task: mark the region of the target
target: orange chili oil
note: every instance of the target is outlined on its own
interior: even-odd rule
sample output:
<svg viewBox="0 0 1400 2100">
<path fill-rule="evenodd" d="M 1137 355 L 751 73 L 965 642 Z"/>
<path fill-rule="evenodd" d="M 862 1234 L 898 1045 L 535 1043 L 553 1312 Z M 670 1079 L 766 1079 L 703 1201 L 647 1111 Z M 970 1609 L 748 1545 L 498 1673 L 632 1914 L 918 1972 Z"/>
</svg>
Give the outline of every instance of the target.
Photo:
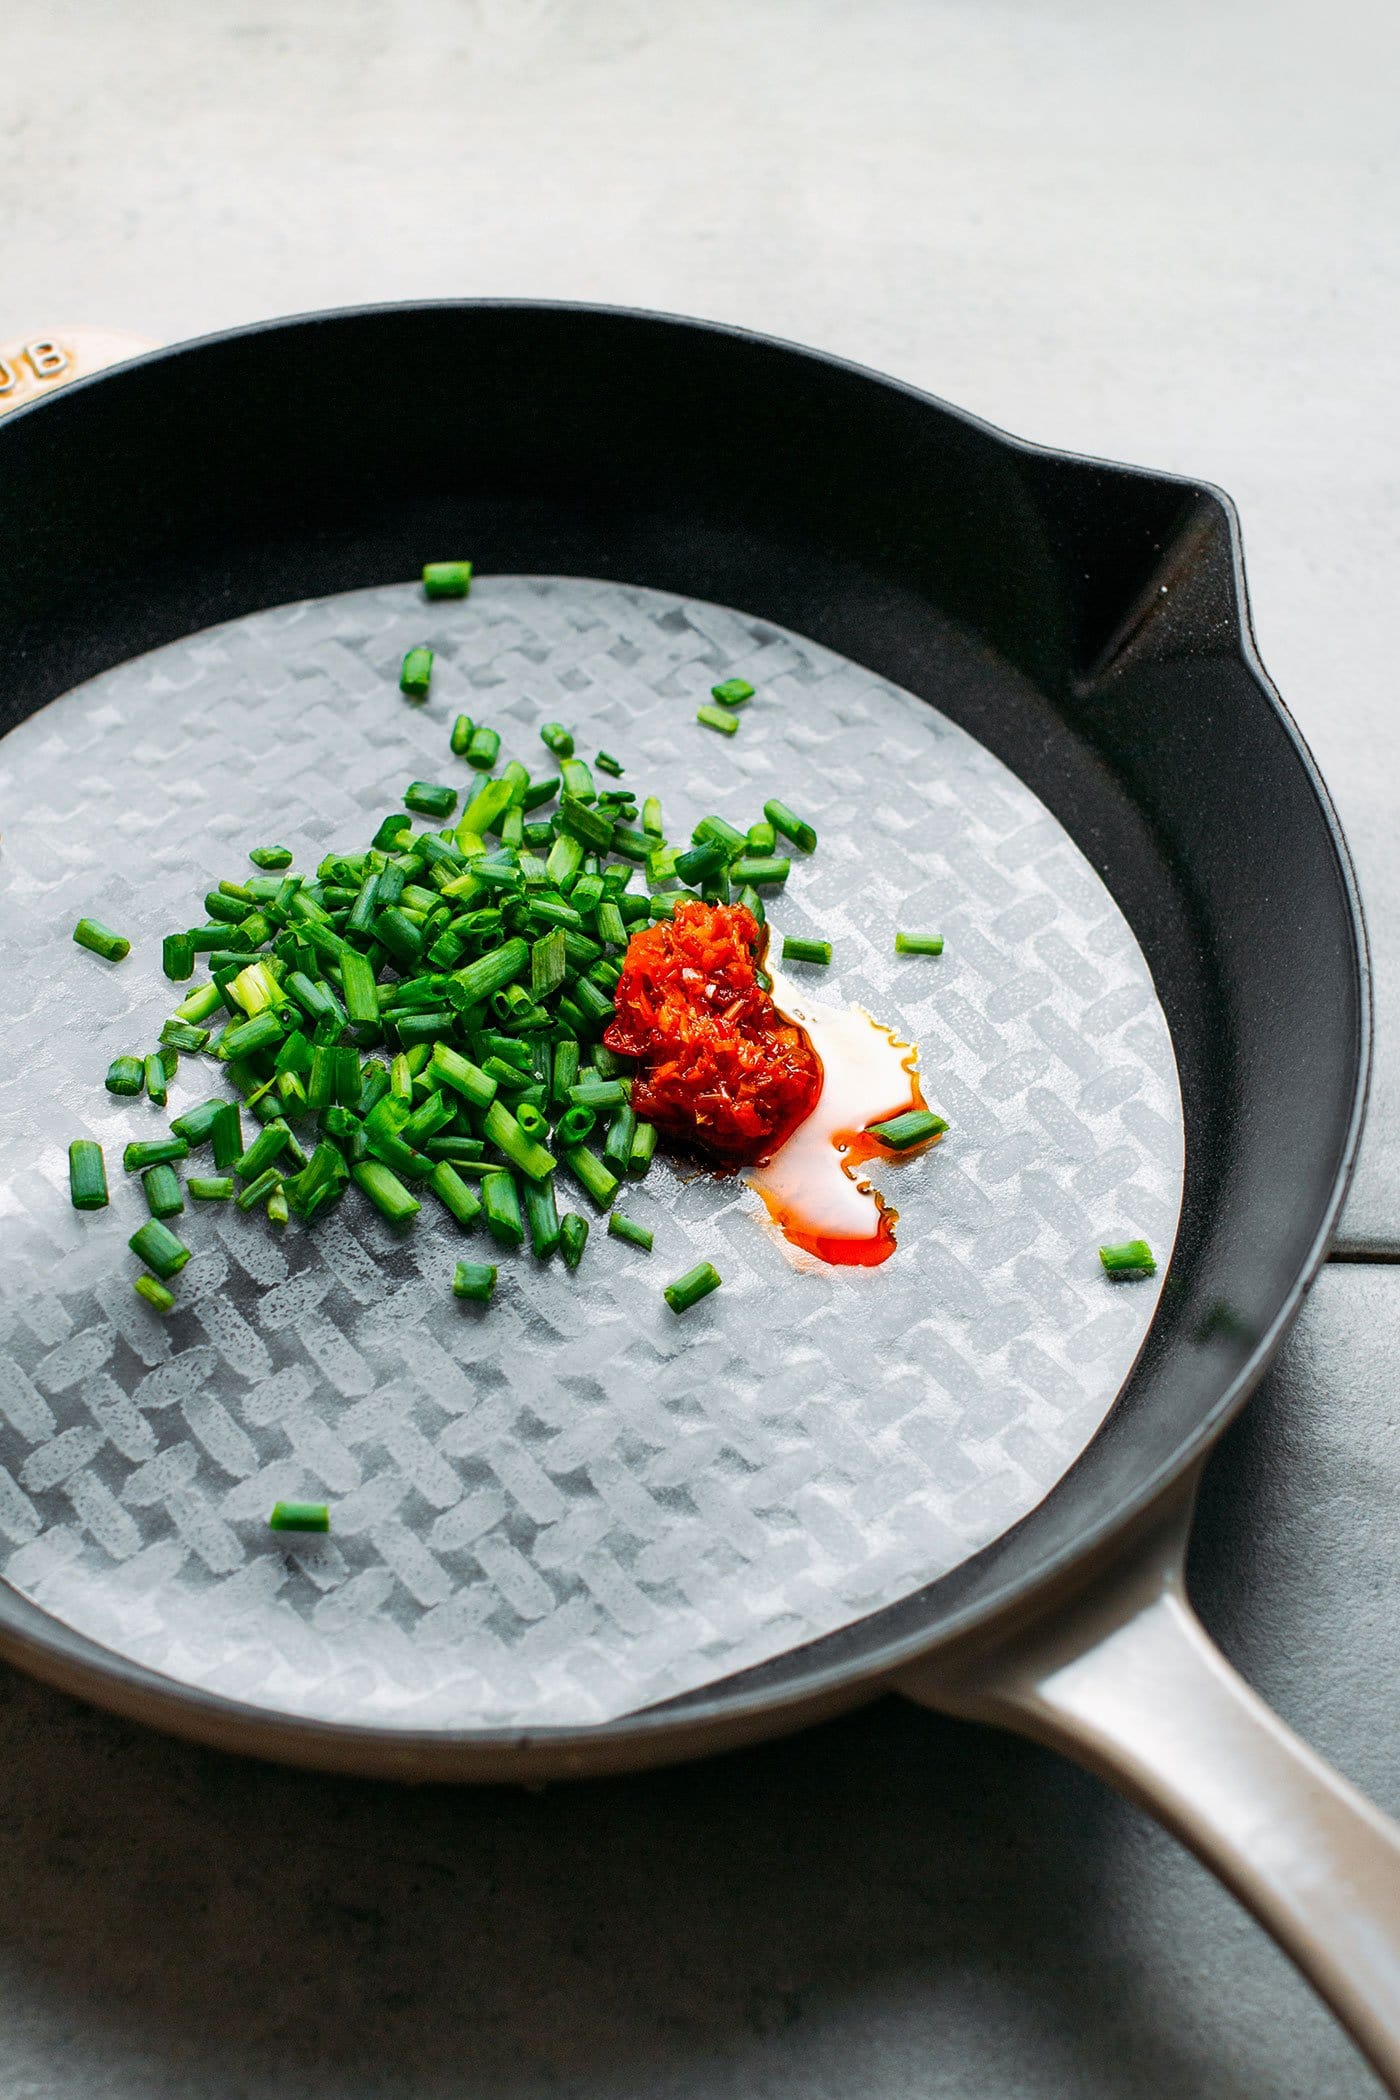
<svg viewBox="0 0 1400 2100">
<path fill-rule="evenodd" d="M 766 939 L 747 907 L 685 902 L 671 918 L 641 929 L 631 937 L 615 994 L 615 1017 L 603 1036 L 608 1048 L 641 1062 L 630 1096 L 634 1110 L 675 1142 L 701 1150 L 727 1165 L 752 1165 L 769 1158 L 813 1109 L 822 1088 L 822 1064 L 804 1031 L 783 1017 L 758 979 Z"/>
</svg>

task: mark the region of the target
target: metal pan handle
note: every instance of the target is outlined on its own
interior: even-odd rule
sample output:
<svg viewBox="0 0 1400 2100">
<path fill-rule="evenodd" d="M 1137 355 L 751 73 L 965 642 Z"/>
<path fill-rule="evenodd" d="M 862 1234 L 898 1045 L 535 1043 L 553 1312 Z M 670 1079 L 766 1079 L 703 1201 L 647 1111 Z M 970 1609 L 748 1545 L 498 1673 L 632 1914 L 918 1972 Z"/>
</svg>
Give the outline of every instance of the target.
<svg viewBox="0 0 1400 2100">
<path fill-rule="evenodd" d="M 1185 1597 L 1184 1559 L 1195 1481 L 1142 1541 L 1056 1614 L 958 1667 L 935 1661 L 902 1675 L 898 1688 L 920 1703 L 969 1719 L 1003 1725 L 1066 1753 L 1139 1803 L 1185 1843 L 1254 1913 L 1333 2009 L 1393 2094 L 1400 2094 L 1400 1829 L 1322 1761 L 1256 1696 L 1211 1642 Z"/>
</svg>

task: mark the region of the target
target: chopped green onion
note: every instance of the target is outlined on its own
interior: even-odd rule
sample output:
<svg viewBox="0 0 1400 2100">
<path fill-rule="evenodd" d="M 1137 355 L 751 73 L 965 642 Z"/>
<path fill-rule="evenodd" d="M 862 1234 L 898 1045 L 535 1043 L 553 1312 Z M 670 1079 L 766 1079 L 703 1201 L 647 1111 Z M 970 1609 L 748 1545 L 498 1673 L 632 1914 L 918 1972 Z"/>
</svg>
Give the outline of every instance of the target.
<svg viewBox="0 0 1400 2100">
<path fill-rule="evenodd" d="M 769 856 L 744 856 L 734 861 L 728 871 L 732 882 L 758 887 L 785 883 L 790 873 L 791 863 L 790 858 Z"/>
<path fill-rule="evenodd" d="M 645 1176 L 653 1159 L 658 1135 L 656 1126 L 644 1121 L 638 1121 L 632 1139 L 627 1166 L 628 1178 L 640 1179 Z"/>
<path fill-rule="evenodd" d="M 209 1030 L 194 1026 L 186 1021 L 171 1016 L 163 1025 L 160 1034 L 161 1042 L 175 1050 L 196 1054 L 209 1043 Z"/>
<path fill-rule="evenodd" d="M 197 1024 L 209 1018 L 221 1008 L 223 1003 L 218 986 L 212 983 L 206 983 L 192 989 L 176 1007 L 173 1018 L 179 1020 Z"/>
<path fill-rule="evenodd" d="M 451 815 L 457 804 L 457 791 L 449 785 L 415 781 L 405 790 L 403 798 L 406 807 L 419 814 L 441 820 Z"/>
<path fill-rule="evenodd" d="M 619 777 L 624 773 L 625 769 L 621 762 L 608 752 L 600 750 L 596 753 L 594 763 L 600 770 L 612 777 Z"/>
<path fill-rule="evenodd" d="M 874 1122 L 866 1127 L 866 1134 L 873 1136 L 883 1145 L 893 1150 L 906 1150 L 941 1134 L 950 1127 L 944 1119 L 926 1109 L 909 1110 L 888 1120 Z"/>
<path fill-rule="evenodd" d="M 107 1206 L 109 1198 L 103 1150 L 100 1144 L 91 1140 L 73 1140 L 69 1148 L 70 1198 L 73 1209 L 94 1210 Z"/>
<path fill-rule="evenodd" d="M 559 722 L 551 722 L 542 726 L 539 732 L 541 739 L 554 758 L 563 760 L 573 756 L 575 745 L 573 735 Z"/>
<path fill-rule="evenodd" d="M 574 1104 L 560 1118 L 557 1127 L 557 1140 L 563 1148 L 583 1143 L 593 1132 L 597 1119 L 593 1109 Z"/>
<path fill-rule="evenodd" d="M 795 936 L 783 936 L 781 955 L 784 961 L 802 962 L 829 966 L 832 956 L 832 944 L 827 940 Z"/>
<path fill-rule="evenodd" d="M 458 1299 L 484 1304 L 489 1302 L 495 1290 L 498 1272 L 495 1264 L 459 1261 L 454 1269 L 453 1292 Z"/>
<path fill-rule="evenodd" d="M 481 1184 L 481 1203 L 486 1225 L 493 1238 L 502 1244 L 514 1247 L 524 1242 L 525 1230 L 514 1178 L 507 1170 L 494 1170 L 483 1177 Z"/>
<path fill-rule="evenodd" d="M 495 766 L 499 754 L 501 740 L 498 731 L 480 724 L 474 729 L 464 754 L 468 764 L 476 770 L 488 772 Z"/>
<path fill-rule="evenodd" d="M 1141 1238 L 1119 1244 L 1099 1247 L 1100 1261 L 1107 1276 L 1114 1280 L 1128 1280 L 1148 1277 L 1155 1273 L 1157 1266 L 1149 1244 Z"/>
<path fill-rule="evenodd" d="M 162 965 L 164 973 L 170 981 L 183 981 L 192 975 L 194 963 L 194 948 L 187 934 L 178 933 L 165 936 L 162 943 Z"/>
<path fill-rule="evenodd" d="M 472 577 L 472 563 L 468 561 L 431 562 L 423 567 L 422 582 L 425 594 L 430 599 L 465 597 L 469 593 Z"/>
<path fill-rule="evenodd" d="M 264 1202 L 267 1197 L 281 1185 L 281 1177 L 275 1167 L 269 1167 L 240 1191 L 235 1198 L 236 1207 L 247 1214 Z"/>
<path fill-rule="evenodd" d="M 406 695 L 416 700 L 425 700 L 429 691 L 434 659 L 434 651 L 424 645 L 410 649 L 404 656 L 400 676 L 400 689 Z"/>
<path fill-rule="evenodd" d="M 450 748 L 453 754 L 460 757 L 465 756 L 475 725 L 471 717 L 465 714 L 461 714 L 456 717 L 450 735 Z"/>
<path fill-rule="evenodd" d="M 774 826 L 765 820 L 751 825 L 747 834 L 746 847 L 749 855 L 766 856 L 772 854 L 775 848 L 777 835 Z"/>
<path fill-rule="evenodd" d="M 289 1126 L 279 1118 L 265 1125 L 244 1153 L 234 1164 L 234 1172 L 245 1182 L 255 1180 L 278 1158 L 291 1141 L 292 1133 Z"/>
<path fill-rule="evenodd" d="M 531 993 L 537 1001 L 548 996 L 563 984 L 567 970 L 567 952 L 564 931 L 557 926 L 531 944 Z"/>
<path fill-rule="evenodd" d="M 726 867 L 729 859 L 729 852 L 722 840 L 708 839 L 679 854 L 675 862 L 675 873 L 684 884 L 691 885 L 703 882 Z"/>
<path fill-rule="evenodd" d="M 705 1296 L 719 1287 L 722 1279 L 710 1261 L 703 1261 L 664 1287 L 663 1296 L 674 1314 L 682 1314 Z"/>
<path fill-rule="evenodd" d="M 163 1107 L 167 1104 L 168 1074 L 163 1054 L 158 1051 L 146 1056 L 143 1062 L 145 1091 L 147 1097 L 154 1106 Z"/>
<path fill-rule="evenodd" d="M 485 1138 L 532 1180 L 543 1180 L 554 1172 L 555 1161 L 552 1155 L 522 1130 L 515 1117 L 498 1098 L 486 1111 L 481 1126 Z"/>
<path fill-rule="evenodd" d="M 245 1151 L 240 1110 L 237 1100 L 221 1104 L 211 1123 L 209 1132 L 215 1168 L 222 1170 L 234 1167 Z"/>
<path fill-rule="evenodd" d="M 288 1500 L 279 1500 L 274 1505 L 268 1518 L 268 1527 L 273 1530 L 318 1533 L 327 1533 L 331 1529 L 327 1504 Z"/>
<path fill-rule="evenodd" d="M 469 1187 L 449 1161 L 441 1158 L 435 1165 L 427 1185 L 461 1227 L 469 1227 L 481 1212 L 482 1204 L 475 1190 Z"/>
<path fill-rule="evenodd" d="M 560 1244 L 560 1222 L 552 1177 L 540 1183 L 527 1182 L 522 1192 L 524 1212 L 535 1256 L 542 1260 L 551 1257 Z"/>
<path fill-rule="evenodd" d="M 710 727 L 730 736 L 736 733 L 739 725 L 737 717 L 721 706 L 701 706 L 696 712 L 695 720 L 701 725 Z"/>
<path fill-rule="evenodd" d="M 253 848 L 249 854 L 250 861 L 260 869 L 269 870 L 281 870 L 291 866 L 294 856 L 290 849 L 280 846 Z"/>
<path fill-rule="evenodd" d="M 189 1151 L 189 1144 L 183 1136 L 176 1135 L 168 1138 L 130 1142 L 124 1149 L 123 1166 L 125 1173 L 141 1172 L 152 1166 L 186 1158 Z"/>
<path fill-rule="evenodd" d="M 128 1245 L 141 1261 L 159 1277 L 167 1281 L 184 1267 L 191 1257 L 191 1252 L 163 1222 L 153 1218 L 139 1228 L 129 1239 Z"/>
<path fill-rule="evenodd" d="M 187 1192 L 194 1199 L 202 1201 L 219 1201 L 233 1199 L 235 1192 L 235 1182 L 231 1176 L 191 1176 L 186 1183 Z"/>
<path fill-rule="evenodd" d="M 929 956 L 941 955 L 944 950 L 944 938 L 940 935 L 924 935 L 896 932 L 894 945 L 896 953 Z"/>
<path fill-rule="evenodd" d="M 755 688 L 744 678 L 737 676 L 711 687 L 712 698 L 726 707 L 739 708 L 755 695 Z"/>
<path fill-rule="evenodd" d="M 561 1157 L 571 1173 L 599 1210 L 606 1210 L 611 1203 L 619 1185 L 618 1178 L 592 1153 L 582 1143 L 561 1147 Z"/>
<path fill-rule="evenodd" d="M 215 1098 L 202 1103 L 171 1120 L 170 1128 L 175 1137 L 186 1141 L 188 1146 L 198 1146 L 209 1140 L 214 1122 L 229 1106 L 224 1100 Z"/>
<path fill-rule="evenodd" d="M 664 835 L 661 803 L 658 797 L 648 796 L 642 803 L 642 829 L 648 836 L 660 840 Z"/>
<path fill-rule="evenodd" d="M 131 942 L 91 918 L 79 918 L 74 928 L 72 938 L 79 945 L 110 961 L 122 960 L 130 951 Z"/>
<path fill-rule="evenodd" d="M 609 1214 L 608 1229 L 609 1234 L 643 1250 L 651 1252 L 653 1244 L 653 1234 L 651 1230 L 630 1220 L 616 1210 Z"/>
<path fill-rule="evenodd" d="M 154 1219 L 163 1219 L 183 1212 L 184 1202 L 179 1180 L 171 1164 L 161 1163 L 147 1169 L 141 1178 L 149 1211 Z"/>
<path fill-rule="evenodd" d="M 777 832 L 799 847 L 802 851 L 810 853 L 816 848 L 817 834 L 811 825 L 798 817 L 781 801 L 774 799 L 764 803 L 765 816 Z"/>
<path fill-rule="evenodd" d="M 218 1056 L 225 1061 L 236 1058 L 246 1058 L 257 1052 L 278 1045 L 284 1034 L 282 1023 L 274 1012 L 267 1010 L 244 1021 L 231 1024 L 219 1039 Z"/>
<path fill-rule="evenodd" d="M 375 1160 L 364 1160 L 352 1166 L 351 1176 L 385 1218 L 393 1225 L 404 1225 L 419 1213 L 421 1206 L 389 1168 Z"/>
<path fill-rule="evenodd" d="M 167 1314 L 174 1308 L 176 1301 L 174 1294 L 154 1277 L 144 1273 L 133 1280 L 133 1291 L 161 1315 Z"/>
<path fill-rule="evenodd" d="M 560 1219 L 560 1243 L 564 1261 L 570 1270 L 576 1270 L 581 1259 L 590 1229 L 588 1221 L 578 1213 L 568 1212 Z"/>
<path fill-rule="evenodd" d="M 106 1076 L 105 1082 L 106 1090 L 115 1095 L 134 1097 L 143 1092 L 145 1071 L 143 1059 L 135 1056 L 121 1056 L 112 1061 Z"/>
</svg>

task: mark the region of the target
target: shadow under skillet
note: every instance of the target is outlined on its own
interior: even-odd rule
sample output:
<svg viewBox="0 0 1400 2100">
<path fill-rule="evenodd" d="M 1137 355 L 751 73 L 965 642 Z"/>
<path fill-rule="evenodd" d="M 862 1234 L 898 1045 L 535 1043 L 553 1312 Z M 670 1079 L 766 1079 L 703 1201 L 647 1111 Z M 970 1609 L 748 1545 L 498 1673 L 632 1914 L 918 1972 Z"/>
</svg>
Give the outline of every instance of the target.
<svg viewBox="0 0 1400 2100">
<path fill-rule="evenodd" d="M 1380 2089 L 1284 1959 L 1189 1857 L 1096 1782 L 1033 1747 L 887 1701 L 804 1737 L 687 1770 L 540 1794 L 394 1789 L 261 1767 L 164 1741 L 9 1675 L 0 1678 L 0 1751 L 7 1777 L 0 1817 L 0 2008 L 9 2092 L 54 2100 L 238 2100 L 514 2096 L 926 2100 L 1104 2100 L 1112 2096 L 1367 2100 Z M 1289 1717 L 1391 1807 L 1400 1635 L 1392 1608 L 1400 1549 L 1388 1542 L 1400 1465 L 1377 1343 L 1400 1328 L 1400 1273 L 1351 1267 L 1326 1271 L 1280 1369 L 1217 1457 L 1203 1500 L 1193 1572 L 1204 1614 Z"/>
</svg>

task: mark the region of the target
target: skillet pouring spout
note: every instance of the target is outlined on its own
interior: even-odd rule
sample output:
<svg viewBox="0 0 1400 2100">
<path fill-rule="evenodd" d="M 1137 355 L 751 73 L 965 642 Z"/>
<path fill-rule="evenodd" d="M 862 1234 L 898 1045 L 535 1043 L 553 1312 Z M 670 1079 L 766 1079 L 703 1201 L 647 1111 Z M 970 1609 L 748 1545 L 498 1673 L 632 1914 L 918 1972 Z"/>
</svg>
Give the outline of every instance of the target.
<svg viewBox="0 0 1400 2100">
<path fill-rule="evenodd" d="M 1190 1848 L 1239 1898 L 1293 1959 L 1359 2045 L 1391 2092 L 1400 2095 L 1400 1828 L 1325 1763 L 1260 1700 L 1213 1644 L 1187 1599 L 1183 1564 L 1197 1482 L 1175 1492 L 1127 1557 L 1089 1582 L 1068 1604 L 959 1666 L 939 1659 L 902 1674 L 898 1687 L 911 1699 L 946 1713 L 1009 1728 L 1070 1756 L 1138 1803 Z"/>
</svg>

